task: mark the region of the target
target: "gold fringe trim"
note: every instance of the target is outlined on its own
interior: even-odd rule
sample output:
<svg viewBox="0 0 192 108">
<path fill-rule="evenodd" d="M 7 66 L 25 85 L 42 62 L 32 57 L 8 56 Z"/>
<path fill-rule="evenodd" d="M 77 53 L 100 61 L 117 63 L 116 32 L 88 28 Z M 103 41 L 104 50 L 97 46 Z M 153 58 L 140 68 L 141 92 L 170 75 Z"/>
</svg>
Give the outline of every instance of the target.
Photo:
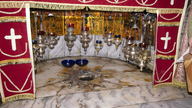
<svg viewBox="0 0 192 108">
<path fill-rule="evenodd" d="M 31 63 L 31 59 L 29 58 L 25 58 L 21 59 L 11 59 L 0 61 L 0 67 L 7 65 L 13 65 L 18 64 Z"/>
<path fill-rule="evenodd" d="M 175 26 L 179 26 L 180 24 L 180 22 L 158 22 L 158 26 L 170 26 L 168 27 Z"/>
<path fill-rule="evenodd" d="M 33 99 L 34 100 L 35 99 L 35 95 L 33 94 L 27 93 L 23 93 L 25 94 L 19 94 L 11 96 L 4 98 L 2 98 L 2 102 L 5 104 L 9 102 L 10 102 L 21 99 Z"/>
<path fill-rule="evenodd" d="M 157 59 L 170 60 L 175 59 L 175 55 L 162 55 L 158 54 L 157 56 L 156 54 L 156 59 Z"/>
<path fill-rule="evenodd" d="M 113 6 L 115 7 L 111 6 L 106 7 L 104 6 L 88 6 L 91 10 L 104 11 L 110 11 L 123 12 L 142 12 L 147 8 L 141 8 L 127 7 L 122 7 L 124 6 L 120 7 Z M 155 11 L 156 13 L 156 10 Z"/>
<path fill-rule="evenodd" d="M 158 84 L 153 86 L 153 89 L 156 90 L 161 87 L 169 86 L 173 86 L 173 84 L 171 83 L 161 83 L 163 84 Z"/>
<path fill-rule="evenodd" d="M 103 11 L 111 11 L 128 12 L 143 12 L 145 9 L 148 12 L 153 13 L 157 13 L 157 11 L 158 9 L 160 14 L 178 13 L 182 13 L 183 11 L 183 9 L 175 8 L 153 8 L 149 7 L 133 6 L 123 6 L 105 5 L 93 5 L 75 4 L 58 3 L 44 2 L 26 1 L 1 1 L 0 4 L 0 8 L 21 8 L 22 4 L 25 3 L 30 3 L 30 8 L 48 9 L 55 10 L 74 10 L 85 9 L 83 8 L 88 7 L 92 10 Z"/>
<path fill-rule="evenodd" d="M 173 82 L 173 86 L 179 87 L 183 89 L 183 88 L 187 88 L 187 86 L 186 82 L 182 82 L 178 81 L 175 79 L 173 79 L 172 84 Z"/>
<path fill-rule="evenodd" d="M 25 23 L 26 21 L 26 17 L 22 17 L 18 16 L 14 17 L 16 16 L 7 16 L 3 17 L 0 17 L 0 23 L 9 22 L 21 22 Z"/>
<path fill-rule="evenodd" d="M 186 82 L 180 82 L 174 79 L 173 79 L 171 83 L 166 83 L 158 84 L 154 86 L 153 87 L 154 90 L 156 90 L 161 87 L 170 86 L 174 86 L 182 89 L 187 88 Z"/>
</svg>

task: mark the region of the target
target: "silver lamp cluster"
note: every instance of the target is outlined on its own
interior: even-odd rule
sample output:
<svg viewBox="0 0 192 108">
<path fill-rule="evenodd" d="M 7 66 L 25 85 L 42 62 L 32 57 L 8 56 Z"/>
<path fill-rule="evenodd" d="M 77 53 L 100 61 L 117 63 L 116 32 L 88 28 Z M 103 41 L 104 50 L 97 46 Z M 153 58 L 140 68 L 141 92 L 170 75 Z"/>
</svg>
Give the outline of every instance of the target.
<svg viewBox="0 0 192 108">
<path fill-rule="evenodd" d="M 140 67 L 140 71 L 143 71 L 143 69 L 146 65 L 146 64 L 150 62 L 151 58 L 151 49 L 149 48 L 148 50 L 148 45 L 144 44 L 146 43 L 132 44 L 133 39 L 130 37 L 131 38 L 127 38 L 126 45 L 127 46 L 124 46 L 122 51 L 124 52 L 124 56 L 126 59 L 126 61 L 134 61 L 138 63 L 136 64 Z M 149 45 L 150 48 L 151 46 Z"/>
<path fill-rule="evenodd" d="M 131 31 L 130 31 L 129 35 L 126 39 L 126 44 L 123 48 L 124 57 L 126 58 L 126 61 L 135 61 L 140 68 L 140 71 L 143 71 L 143 68 L 146 67 L 147 63 L 149 63 L 151 60 L 151 44 L 150 39 L 146 38 L 146 34 L 147 35 L 149 36 L 147 37 L 152 37 L 148 35 L 153 35 L 152 34 L 152 23 L 148 23 L 151 21 L 145 21 L 144 24 L 144 31 L 143 35 L 146 41 L 147 40 L 150 42 L 147 42 L 148 44 L 147 46 L 146 42 L 143 42 L 137 44 L 135 41 L 135 37 L 137 36 L 131 36 Z M 131 29 L 131 30 L 133 29 L 138 29 L 137 25 L 136 24 L 135 22 L 133 26 Z M 148 25 L 150 29 L 147 29 L 147 27 Z M 149 20 L 151 20 L 150 18 Z"/>
<path fill-rule="evenodd" d="M 112 46 L 110 45 L 115 44 L 116 48 L 117 51 L 118 47 L 121 43 L 121 35 L 116 35 L 113 37 L 114 34 L 110 31 L 110 32 L 105 33 L 105 37 L 103 38 L 105 43 L 107 43 L 107 46 Z M 113 26 L 114 29 L 114 21 L 111 15 L 109 15 L 106 22 L 108 21 L 109 22 L 113 22 L 111 23 L 113 24 L 108 26 Z"/>
<path fill-rule="evenodd" d="M 58 37 L 60 36 L 56 37 L 58 36 L 54 33 L 50 31 L 50 32 L 46 34 L 46 32 L 42 30 L 43 25 L 42 20 L 42 15 L 39 15 L 39 13 L 36 13 L 35 16 L 36 20 L 35 21 L 37 21 L 37 17 L 40 17 L 41 24 L 40 25 L 40 29 L 42 29 L 37 31 L 36 29 L 36 35 L 37 35 L 35 39 L 33 41 L 33 46 L 34 60 L 37 61 L 35 60 L 39 57 L 43 57 L 44 52 L 45 54 L 45 49 L 47 46 L 51 49 L 55 48 L 54 47 L 57 43 L 60 38 Z M 48 17 L 52 17 L 53 15 L 54 14 L 50 13 L 49 12 Z M 36 23 L 38 22 L 34 22 Z"/>
<path fill-rule="evenodd" d="M 45 38 L 45 34 L 47 34 L 43 31 L 39 31 L 38 33 L 37 44 L 34 46 L 37 46 L 32 48 L 34 48 L 34 52 L 37 57 L 43 57 L 44 52 L 45 54 L 45 49 L 47 45 L 50 49 L 53 49 L 55 45 L 56 45 L 58 40 L 59 40 L 59 37 L 55 36 L 57 35 L 53 33 L 49 33 Z"/>
<path fill-rule="evenodd" d="M 108 46 L 112 46 L 110 45 L 115 44 L 116 48 L 117 51 L 118 47 L 121 43 L 121 35 L 115 35 L 113 38 L 113 34 L 110 32 L 105 34 L 107 35 L 103 38 L 105 43 L 107 43 Z"/>
</svg>

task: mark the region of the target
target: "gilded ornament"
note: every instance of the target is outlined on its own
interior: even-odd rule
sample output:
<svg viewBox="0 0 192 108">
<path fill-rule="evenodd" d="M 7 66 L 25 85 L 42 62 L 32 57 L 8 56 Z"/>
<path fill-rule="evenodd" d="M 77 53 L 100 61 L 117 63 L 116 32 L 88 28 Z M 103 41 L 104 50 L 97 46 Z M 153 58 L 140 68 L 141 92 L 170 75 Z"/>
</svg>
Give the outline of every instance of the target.
<svg viewBox="0 0 192 108">
<path fill-rule="evenodd" d="M 167 27 L 175 26 L 179 26 L 180 24 L 180 22 L 158 22 L 158 26 L 169 26 Z"/>
<path fill-rule="evenodd" d="M 156 54 L 156 59 L 157 59 L 170 60 L 175 59 L 175 55 L 162 55 L 158 54 L 157 56 Z"/>
<path fill-rule="evenodd" d="M 9 59 L 1 61 L 0 62 L 0 67 L 8 65 L 22 64 L 29 63 L 31 63 L 31 59 L 29 58 L 22 58 L 20 59 Z"/>
<path fill-rule="evenodd" d="M 4 17 L 0 17 L 0 23 L 11 22 L 21 22 L 25 23 L 26 21 L 26 17 L 16 16 L 6 16 Z"/>
</svg>

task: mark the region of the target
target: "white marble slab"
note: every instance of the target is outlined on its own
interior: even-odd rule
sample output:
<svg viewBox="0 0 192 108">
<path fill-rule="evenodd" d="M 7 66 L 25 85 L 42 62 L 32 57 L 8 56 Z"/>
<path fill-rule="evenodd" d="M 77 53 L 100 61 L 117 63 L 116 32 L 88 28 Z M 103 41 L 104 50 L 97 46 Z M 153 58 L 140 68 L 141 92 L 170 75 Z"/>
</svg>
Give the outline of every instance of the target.
<svg viewBox="0 0 192 108">
<path fill-rule="evenodd" d="M 71 94 L 82 92 L 95 91 L 107 90 L 111 89 L 124 88 L 132 86 L 137 86 L 148 85 L 152 84 L 152 73 L 140 72 L 139 71 L 136 67 L 131 65 L 126 62 L 119 60 L 112 59 L 99 57 L 65 57 L 63 58 L 53 59 L 44 61 L 37 63 L 36 84 L 36 96 L 37 98 L 42 97 L 52 96 L 56 95 Z M 74 60 L 82 58 L 89 60 L 89 62 L 86 66 L 81 68 L 85 70 L 89 69 L 89 68 L 93 70 L 100 69 L 102 73 L 107 73 L 107 78 L 104 78 L 104 82 L 100 83 L 104 85 L 104 87 L 95 86 L 95 87 L 92 91 L 89 87 L 85 87 L 85 89 L 79 90 L 78 89 L 79 86 L 77 85 L 69 89 L 68 87 L 70 84 L 61 83 L 62 79 L 60 77 L 64 76 L 63 72 L 67 72 L 70 70 L 61 65 L 61 61 L 65 59 L 72 59 Z M 80 67 L 79 66 L 75 65 L 69 69 L 76 69 L 77 71 Z M 48 94 L 46 93 L 49 92 Z"/>
<path fill-rule="evenodd" d="M 8 103 L 4 105 L 1 105 L 1 108 L 111 108 L 115 107 L 126 108 L 190 108 L 192 101 L 192 96 L 188 95 L 186 91 L 186 89 L 181 89 L 174 87 L 163 87 L 155 91 L 153 90 L 152 85 L 146 85 L 148 86 L 131 87 L 119 89 L 115 89 L 100 91 L 96 91 L 79 93 L 63 95 L 46 97 L 44 98 L 38 98 L 34 100 L 22 100 Z"/>
</svg>

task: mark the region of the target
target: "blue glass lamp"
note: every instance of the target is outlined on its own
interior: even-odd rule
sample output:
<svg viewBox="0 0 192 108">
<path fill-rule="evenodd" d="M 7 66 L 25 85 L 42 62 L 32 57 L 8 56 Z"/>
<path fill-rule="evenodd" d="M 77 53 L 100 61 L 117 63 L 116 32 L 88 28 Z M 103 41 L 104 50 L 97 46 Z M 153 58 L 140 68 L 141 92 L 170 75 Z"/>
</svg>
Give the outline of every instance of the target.
<svg viewBox="0 0 192 108">
<path fill-rule="evenodd" d="M 71 60 L 67 59 L 69 60 L 64 60 L 60 63 L 65 67 L 71 67 L 75 65 L 75 61 L 73 60 Z"/>
<path fill-rule="evenodd" d="M 76 62 L 77 65 L 80 66 L 86 66 L 88 64 L 88 60 L 84 59 L 77 59 Z"/>
</svg>

